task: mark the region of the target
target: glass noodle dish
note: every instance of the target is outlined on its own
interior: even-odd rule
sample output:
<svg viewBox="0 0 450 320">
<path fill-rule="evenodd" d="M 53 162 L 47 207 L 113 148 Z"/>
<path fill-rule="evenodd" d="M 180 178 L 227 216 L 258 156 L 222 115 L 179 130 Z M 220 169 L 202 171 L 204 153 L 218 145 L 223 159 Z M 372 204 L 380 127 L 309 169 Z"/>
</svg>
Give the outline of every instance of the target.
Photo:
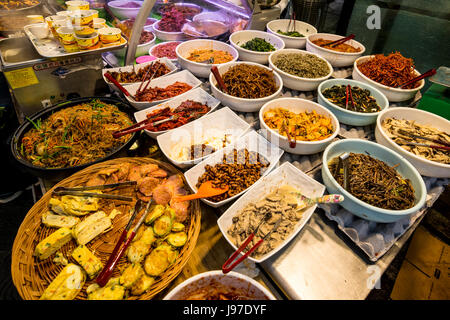
<svg viewBox="0 0 450 320">
<path fill-rule="evenodd" d="M 22 156 L 36 166 L 48 168 L 65 168 L 89 163 L 104 157 L 128 141 L 132 135 L 126 135 L 118 139 L 113 138 L 112 132 L 129 127 L 133 123 L 126 113 L 119 110 L 117 106 L 96 100 L 87 103 L 83 103 L 72 107 L 68 107 L 53 113 L 47 118 L 34 121 L 28 119 L 34 127 L 24 134 L 21 142 L 20 151 Z"/>
</svg>

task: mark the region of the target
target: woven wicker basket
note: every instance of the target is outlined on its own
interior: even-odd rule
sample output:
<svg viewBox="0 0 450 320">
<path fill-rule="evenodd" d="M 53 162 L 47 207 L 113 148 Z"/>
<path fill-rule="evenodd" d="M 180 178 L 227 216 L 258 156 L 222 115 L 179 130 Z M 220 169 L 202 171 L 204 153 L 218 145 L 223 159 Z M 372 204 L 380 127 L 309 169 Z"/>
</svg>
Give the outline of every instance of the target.
<svg viewBox="0 0 450 320">
<path fill-rule="evenodd" d="M 28 212 L 19 229 L 13 245 L 11 270 L 13 282 L 22 298 L 28 300 L 38 300 L 45 289 L 64 267 L 53 262 L 53 256 L 41 262 L 33 256 L 35 246 L 56 229 L 46 227 L 41 224 L 41 215 L 48 210 L 48 205 L 53 189 L 60 186 L 71 187 L 85 185 L 92 175 L 101 170 L 120 163 L 127 162 L 138 165 L 152 163 L 156 164 L 171 174 L 179 174 L 180 172 L 169 164 L 148 158 L 120 158 L 93 165 L 63 180 L 46 193 Z M 190 210 L 190 215 L 186 221 L 187 227 L 188 241 L 181 250 L 176 262 L 159 277 L 146 293 L 139 296 L 130 296 L 129 299 L 150 299 L 164 289 L 180 273 L 187 262 L 196 244 L 201 226 L 201 213 L 199 200 L 191 201 Z M 133 208 L 131 204 L 114 200 L 115 207 L 123 213 L 113 219 L 113 229 L 97 237 L 87 245 L 105 264 L 107 260 L 130 217 L 128 213 Z M 60 252 L 71 262 L 76 263 L 71 256 L 72 251 L 77 245 L 73 239 L 61 248 Z M 87 300 L 86 289 L 94 280 L 88 280 L 76 298 L 80 300 Z M 118 276 L 127 259 L 123 257 L 114 271 L 113 277 Z M 127 195 L 131 195 L 135 192 L 130 188 Z"/>
</svg>

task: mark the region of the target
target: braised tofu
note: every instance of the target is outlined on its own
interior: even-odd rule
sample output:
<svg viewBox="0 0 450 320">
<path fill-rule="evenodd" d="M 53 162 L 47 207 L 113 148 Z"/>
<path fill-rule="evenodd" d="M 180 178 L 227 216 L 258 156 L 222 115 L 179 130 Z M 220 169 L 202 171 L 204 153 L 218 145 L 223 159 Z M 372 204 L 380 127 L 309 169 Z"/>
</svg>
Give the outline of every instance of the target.
<svg viewBox="0 0 450 320">
<path fill-rule="evenodd" d="M 71 300 L 75 298 L 78 294 L 82 288 L 86 280 L 86 276 L 80 266 L 70 263 L 61 271 L 45 290 L 39 300 Z"/>
<path fill-rule="evenodd" d="M 92 279 L 102 270 L 103 266 L 101 260 L 97 257 L 84 245 L 80 245 L 75 249 L 74 249 L 72 253 L 72 257 L 76 260 L 78 264 L 80 264 L 87 274 L 90 279 Z"/>
<path fill-rule="evenodd" d="M 69 242 L 72 238 L 72 234 L 71 229 L 64 227 L 54 232 L 40 242 L 38 244 L 35 249 L 34 254 L 40 260 L 45 260 L 57 251 L 64 245 Z"/>
</svg>

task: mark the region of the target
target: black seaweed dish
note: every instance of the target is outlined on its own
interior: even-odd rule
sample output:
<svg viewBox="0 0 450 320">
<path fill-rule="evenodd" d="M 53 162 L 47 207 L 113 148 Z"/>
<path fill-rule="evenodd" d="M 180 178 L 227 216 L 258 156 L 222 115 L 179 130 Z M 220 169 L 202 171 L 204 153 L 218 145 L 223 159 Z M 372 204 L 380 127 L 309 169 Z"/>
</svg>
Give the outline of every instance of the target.
<svg viewBox="0 0 450 320">
<path fill-rule="evenodd" d="M 20 154 L 20 148 L 23 135 L 32 128 L 32 123 L 29 121 L 24 121 L 17 129 L 12 137 L 11 144 L 11 151 L 14 158 L 24 170 L 37 177 L 51 181 L 59 181 L 84 168 L 96 163 L 115 158 L 126 156 L 128 150 L 137 139 L 139 133 L 133 133 L 130 139 L 121 146 L 104 157 L 91 162 L 76 166 L 61 168 L 46 168 L 33 165 Z M 34 121 L 38 119 L 45 119 L 53 113 L 60 110 L 97 99 L 103 102 L 116 105 L 120 111 L 125 112 L 133 123 L 135 123 L 134 116 L 135 109 L 129 104 L 115 98 L 103 97 L 86 97 L 74 99 L 59 103 L 36 113 L 29 118 Z"/>
</svg>

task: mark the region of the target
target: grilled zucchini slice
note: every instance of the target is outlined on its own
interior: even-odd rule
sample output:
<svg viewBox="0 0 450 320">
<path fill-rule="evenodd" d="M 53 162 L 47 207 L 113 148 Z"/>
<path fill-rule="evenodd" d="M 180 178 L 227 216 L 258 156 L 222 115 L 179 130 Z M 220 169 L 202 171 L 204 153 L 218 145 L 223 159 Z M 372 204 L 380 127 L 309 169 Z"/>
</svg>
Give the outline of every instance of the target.
<svg viewBox="0 0 450 320">
<path fill-rule="evenodd" d="M 139 263 L 143 261 L 145 256 L 148 254 L 151 248 L 151 245 L 139 240 L 140 241 L 132 242 L 131 244 L 127 250 L 127 254 L 128 260 L 132 263 Z"/>
<path fill-rule="evenodd" d="M 167 238 L 167 242 L 171 245 L 175 247 L 180 247 L 184 246 L 187 241 L 187 234 L 184 232 L 176 232 L 174 233 L 170 233 Z"/>
<path fill-rule="evenodd" d="M 119 283 L 126 288 L 130 288 L 144 275 L 144 271 L 141 265 L 142 264 L 136 263 L 138 264 L 131 264 L 126 268 L 122 274 L 119 279 Z"/>
<path fill-rule="evenodd" d="M 108 282 L 105 287 L 100 287 L 97 283 L 91 284 L 86 290 L 89 300 L 122 300 L 125 294 L 126 288 L 119 284 L 119 278 L 111 278 Z"/>
<path fill-rule="evenodd" d="M 171 249 L 171 247 L 167 245 L 161 245 L 153 250 L 150 254 L 146 257 L 144 265 L 145 272 L 150 276 L 156 277 L 161 275 L 175 260 L 177 255 L 177 252 Z"/>
<path fill-rule="evenodd" d="M 185 228 L 184 224 L 177 222 L 175 222 L 172 227 L 171 231 L 174 232 L 180 232 L 185 230 Z"/>
<path fill-rule="evenodd" d="M 156 220 L 153 225 L 153 230 L 155 235 L 159 237 L 163 237 L 168 234 L 171 230 L 172 229 L 173 219 L 166 215 L 163 215 Z"/>
<path fill-rule="evenodd" d="M 131 294 L 134 295 L 140 295 L 146 292 L 156 280 L 154 279 L 156 278 L 144 274 L 144 275 L 140 277 L 138 281 L 131 287 Z"/>
<path fill-rule="evenodd" d="M 152 209 L 152 210 L 148 215 L 145 220 L 144 223 L 148 225 L 152 224 L 155 220 L 164 214 L 165 210 L 165 206 L 161 205 L 155 205 Z"/>
</svg>

